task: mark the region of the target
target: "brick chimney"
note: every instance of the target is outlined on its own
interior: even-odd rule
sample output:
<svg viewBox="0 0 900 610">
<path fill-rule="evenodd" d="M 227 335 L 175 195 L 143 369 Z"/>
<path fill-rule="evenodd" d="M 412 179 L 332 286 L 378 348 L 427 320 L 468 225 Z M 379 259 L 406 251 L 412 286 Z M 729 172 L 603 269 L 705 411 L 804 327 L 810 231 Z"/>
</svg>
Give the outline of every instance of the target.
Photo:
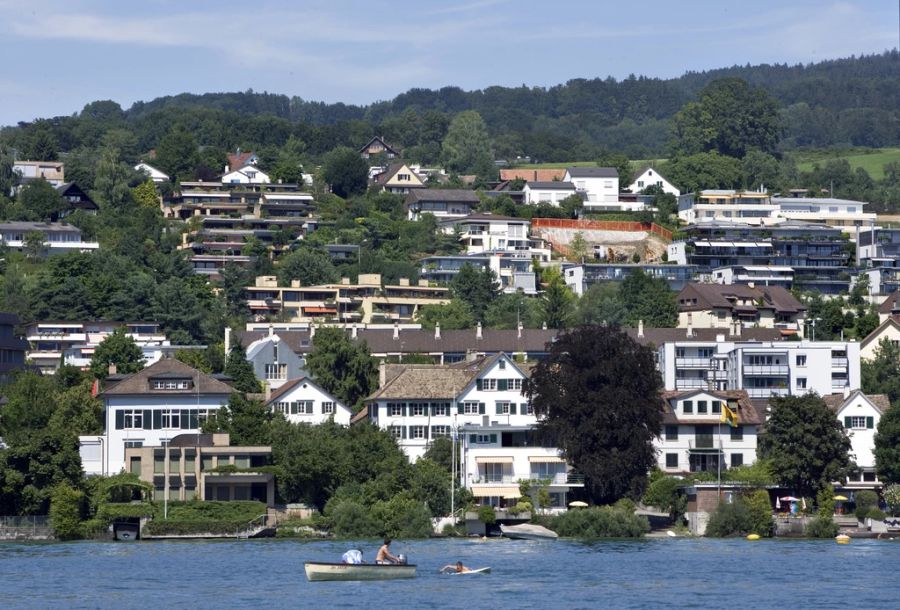
<svg viewBox="0 0 900 610">
<path fill-rule="evenodd" d="M 644 338 L 644 323 L 642 319 L 640 319 L 638 324 L 637 337 L 640 338 Z"/>
<path fill-rule="evenodd" d="M 440 325 L 438 321 L 435 326 L 434 339 L 437 340 L 441 340 L 441 336 Z"/>
<path fill-rule="evenodd" d="M 483 338 L 482 325 L 479 321 L 476 327 L 476 340 L 480 340 Z"/>
</svg>

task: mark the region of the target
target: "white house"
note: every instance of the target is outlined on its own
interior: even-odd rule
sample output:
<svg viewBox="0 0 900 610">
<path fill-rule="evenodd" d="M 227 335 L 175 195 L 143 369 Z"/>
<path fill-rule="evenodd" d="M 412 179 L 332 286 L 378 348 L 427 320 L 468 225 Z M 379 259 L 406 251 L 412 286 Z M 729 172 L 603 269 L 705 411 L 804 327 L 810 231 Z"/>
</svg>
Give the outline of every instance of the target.
<svg viewBox="0 0 900 610">
<path fill-rule="evenodd" d="M 252 165 L 246 165 L 239 169 L 228 171 L 221 178 L 222 184 L 268 184 L 271 182 L 269 176 L 263 171 Z"/>
<path fill-rule="evenodd" d="M 863 211 L 868 202 L 832 198 L 784 197 L 772 197 L 772 203 L 779 206 L 777 215 L 786 219 L 816 222 L 834 226 L 853 228 L 860 226 L 872 226 L 876 220 L 876 214 Z"/>
<path fill-rule="evenodd" d="M 860 345 L 860 356 L 862 360 L 870 361 L 874 360 L 877 351 L 880 349 L 882 340 L 886 339 L 893 345 L 900 345 L 900 318 L 892 316 L 883 321 L 879 326 L 863 339 Z"/>
<path fill-rule="evenodd" d="M 289 380 L 284 384 L 266 400 L 266 407 L 275 412 L 282 413 L 290 423 L 301 423 L 320 424 L 332 419 L 337 423 L 345 426 L 350 424 L 350 420 L 353 414 L 351 409 L 318 385 L 308 377 Z"/>
<path fill-rule="evenodd" d="M 826 404 L 832 409 L 843 426 L 851 441 L 851 457 L 857 468 L 847 479 L 845 487 L 858 488 L 870 488 L 880 485 L 875 468 L 874 439 L 881 416 L 891 407 L 888 396 L 881 394 L 867 395 L 858 390 L 855 391 L 829 395 L 824 397 Z"/>
<path fill-rule="evenodd" d="M 133 167 L 135 170 L 143 173 L 149 177 L 154 183 L 162 183 L 171 181 L 169 175 L 154 167 L 142 161 Z"/>
<path fill-rule="evenodd" d="M 270 328 L 268 335 L 258 339 L 246 346 L 246 358 L 252 365 L 257 379 L 266 384 L 267 388 L 275 390 L 281 387 L 290 379 L 296 380 L 301 377 L 306 377 L 305 360 L 297 354 Z M 230 329 L 226 329 L 226 343 L 230 343 Z"/>
<path fill-rule="evenodd" d="M 543 202 L 547 203 L 556 207 L 566 198 L 576 194 L 576 190 L 575 186 L 572 182 L 560 181 L 553 181 L 549 182 L 527 182 L 523 188 L 524 198 L 525 203 L 531 205 L 536 205 Z"/>
<path fill-rule="evenodd" d="M 633 193 L 639 193 L 652 186 L 657 186 L 662 188 L 665 193 L 669 193 L 677 197 L 681 194 L 680 190 L 651 166 L 646 166 L 636 171 L 633 182 L 628 186 L 628 190 Z"/>
<path fill-rule="evenodd" d="M 533 426 L 536 421 L 522 390 L 527 376 L 526 369 L 520 368 L 507 354 L 501 353 L 488 357 L 446 365 L 383 365 L 380 388 L 366 400 L 369 420 L 380 427 L 389 430 L 396 438 L 401 448 L 413 462 L 423 455 L 434 438 L 450 435 L 452 429 L 465 425 L 500 426 Z"/>
<path fill-rule="evenodd" d="M 781 221 L 777 214 L 780 208 L 779 204 L 773 202 L 767 192 L 727 190 L 704 190 L 698 193 L 689 193 L 679 196 L 678 205 L 678 215 L 681 220 L 689 224 L 715 220 L 757 225 L 775 224 Z"/>
<path fill-rule="evenodd" d="M 757 431 L 763 420 L 745 391 L 720 391 L 693 390 L 663 392 L 666 403 L 662 433 L 655 443 L 658 454 L 658 464 L 660 469 L 670 474 L 684 474 L 696 472 L 723 472 L 727 469 L 751 464 L 756 461 Z M 722 421 L 722 413 L 726 407 L 736 414 L 736 426 Z"/>
<path fill-rule="evenodd" d="M 174 437 L 183 434 L 199 434 L 203 422 L 217 413 L 218 409 L 227 404 L 232 390 L 230 385 L 174 359 L 168 358 L 159 361 L 134 374 L 121 378 L 112 375 L 107 381 L 108 387 L 99 395 L 104 404 L 105 431 L 102 435 L 80 436 L 79 442 L 83 468 L 86 474 L 108 476 L 121 472 L 125 467 L 125 449 L 147 446 L 164 446 Z"/>
<path fill-rule="evenodd" d="M 44 253 L 50 255 L 72 252 L 89 252 L 100 248 L 99 242 L 93 241 L 83 241 L 82 232 L 79 228 L 64 222 L 50 222 L 13 221 L 0 224 L 0 245 L 22 252 L 28 244 L 28 236 L 32 234 L 41 236 Z"/>
<path fill-rule="evenodd" d="M 616 168 L 598 167 L 571 167 L 566 169 L 563 181 L 572 183 L 578 193 L 584 197 L 585 208 L 617 208 L 619 204 L 619 177 Z"/>
</svg>

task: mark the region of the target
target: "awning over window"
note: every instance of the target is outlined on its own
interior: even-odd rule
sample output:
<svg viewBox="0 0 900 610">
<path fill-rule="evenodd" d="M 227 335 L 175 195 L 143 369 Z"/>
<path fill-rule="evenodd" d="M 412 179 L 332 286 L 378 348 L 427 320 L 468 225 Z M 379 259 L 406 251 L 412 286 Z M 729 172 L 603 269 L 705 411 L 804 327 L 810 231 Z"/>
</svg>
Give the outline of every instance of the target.
<svg viewBox="0 0 900 610">
<path fill-rule="evenodd" d="M 336 309 L 331 307 L 311 306 L 307 306 L 302 308 L 305 313 L 336 313 Z"/>
<path fill-rule="evenodd" d="M 474 497 L 501 497 L 509 499 L 517 498 L 521 496 L 518 486 L 480 486 L 472 488 L 472 493 Z"/>
<path fill-rule="evenodd" d="M 475 458 L 477 464 L 495 463 L 508 464 L 513 464 L 513 457 L 509 456 L 479 456 Z"/>
<path fill-rule="evenodd" d="M 532 463 L 564 463 L 565 461 L 562 457 L 556 456 L 529 456 L 528 460 Z"/>
</svg>

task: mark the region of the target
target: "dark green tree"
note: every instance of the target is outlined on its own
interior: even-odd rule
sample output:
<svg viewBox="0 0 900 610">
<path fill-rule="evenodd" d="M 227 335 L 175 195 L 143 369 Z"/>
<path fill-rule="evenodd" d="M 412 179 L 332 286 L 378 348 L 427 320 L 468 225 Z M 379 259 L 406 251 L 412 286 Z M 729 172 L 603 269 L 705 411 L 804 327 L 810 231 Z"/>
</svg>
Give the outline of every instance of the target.
<svg viewBox="0 0 900 610">
<path fill-rule="evenodd" d="M 124 326 L 118 328 L 104 339 L 95 350 L 91 360 L 90 369 L 95 378 L 103 380 L 108 376 L 110 365 L 115 365 L 117 374 L 130 374 L 135 373 L 143 369 L 145 362 L 142 351 L 137 345 L 134 339 L 128 336 L 126 330 Z"/>
<path fill-rule="evenodd" d="M 199 160 L 197 143 L 191 132 L 181 126 L 175 126 L 161 139 L 156 151 L 155 165 L 170 176 L 182 180 L 189 180 L 193 178 L 194 169 L 198 164 Z"/>
<path fill-rule="evenodd" d="M 475 320 L 483 322 L 487 308 L 500 295 L 500 285 L 493 272 L 490 268 L 478 269 L 466 263 L 450 283 L 450 290 L 453 297 L 460 300 L 466 304 Z"/>
<path fill-rule="evenodd" d="M 775 152 L 780 136 L 780 125 L 776 102 L 763 88 L 751 87 L 744 79 L 730 77 L 712 81 L 699 93 L 697 101 L 686 104 L 674 117 L 675 148 L 688 155 L 705 152 L 716 151 L 724 155 L 741 158 L 749 151 L 754 149 L 769 153 Z"/>
<path fill-rule="evenodd" d="M 543 318 L 543 313 L 540 300 L 528 297 L 518 291 L 517 293 L 505 293 L 496 298 L 489 306 L 485 312 L 485 325 L 491 328 L 504 329 L 516 329 L 520 323 L 525 328 L 540 328 Z"/>
<path fill-rule="evenodd" d="M 741 169 L 743 177 L 743 187 L 747 189 L 756 190 L 763 187 L 771 191 L 779 188 L 781 173 L 781 168 L 778 160 L 770 154 L 757 150 L 749 150 L 741 161 Z"/>
<path fill-rule="evenodd" d="M 306 364 L 313 377 L 324 389 L 338 398 L 348 406 L 355 407 L 377 387 L 377 364 L 370 354 L 366 344 L 353 342 L 342 329 L 329 327 L 316 329 L 311 352 L 308 354 Z"/>
<path fill-rule="evenodd" d="M 625 323 L 628 311 L 621 294 L 619 283 L 604 282 L 591 285 L 578 301 L 576 315 L 577 323 L 581 325 L 620 325 Z"/>
<path fill-rule="evenodd" d="M 461 300 L 455 298 L 446 304 L 433 304 L 421 306 L 418 310 L 416 316 L 416 321 L 421 324 L 423 328 L 432 330 L 438 325 L 444 330 L 457 330 L 475 327 L 476 322 L 467 304 Z"/>
<path fill-rule="evenodd" d="M 101 209 L 113 211 L 119 213 L 126 211 L 134 202 L 129 184 L 129 180 L 133 174 L 132 170 L 120 162 L 118 150 L 114 149 L 107 149 L 102 152 L 96 170 L 94 184 L 93 197 Z"/>
<path fill-rule="evenodd" d="M 684 156 L 676 156 L 666 163 L 664 167 L 665 175 L 674 183 L 686 192 L 695 192 L 705 189 L 720 189 L 739 188 L 741 181 L 741 168 L 739 159 L 719 154 L 715 151 Z"/>
<path fill-rule="evenodd" d="M 348 147 L 338 147 L 326 155 L 322 171 L 323 180 L 330 186 L 333 193 L 345 199 L 352 196 L 365 192 L 367 187 L 368 167 L 365 160 L 361 158 L 358 152 Z"/>
<path fill-rule="evenodd" d="M 247 359 L 246 352 L 241 344 L 237 341 L 235 341 L 229 352 L 226 363 L 224 372 L 232 381 L 232 386 L 237 392 L 250 393 L 257 393 L 261 391 L 260 381 L 256 378 L 252 364 Z"/>
<path fill-rule="evenodd" d="M 230 397 L 228 405 L 218 410 L 215 418 L 208 419 L 203 425 L 203 432 L 227 432 L 230 436 L 230 445 L 268 446 L 272 443 L 272 422 L 275 417 L 274 413 L 258 400 L 247 398 L 242 392 L 233 392 Z"/>
<path fill-rule="evenodd" d="M 545 439 L 562 449 L 568 462 L 585 476 L 585 490 L 595 503 L 611 503 L 623 497 L 639 498 L 646 487 L 647 474 L 656 463 L 654 439 L 658 437 L 662 422 L 663 404 L 660 394 L 662 382 L 656 369 L 652 350 L 638 344 L 617 327 L 593 327 L 579 327 L 561 335 L 551 344 L 549 357 L 541 361 L 533 371 L 527 392 L 535 413 L 539 418 L 538 429 Z"/>
<path fill-rule="evenodd" d="M 292 280 L 299 280 L 302 286 L 310 286 L 338 282 L 339 275 L 326 252 L 322 250 L 309 248 L 300 248 L 283 258 L 277 267 L 279 284 L 283 286 L 290 286 Z"/>
<path fill-rule="evenodd" d="M 862 390 L 868 394 L 886 394 L 893 405 L 900 401 L 900 346 L 896 345 L 888 338 L 882 338 L 876 348 L 872 360 L 861 360 L 861 382 Z"/>
<path fill-rule="evenodd" d="M 456 115 L 451 122 L 442 143 L 442 156 L 449 171 L 458 174 L 474 174 L 483 178 L 494 179 L 496 172 L 491 151 L 490 140 L 486 126 L 480 114 L 473 110 L 467 110 Z"/>
<path fill-rule="evenodd" d="M 630 326 L 637 326 L 641 319 L 647 327 L 676 327 L 678 319 L 678 314 L 675 293 L 671 291 L 666 281 L 661 278 L 655 278 L 647 274 L 640 269 L 635 269 L 621 284 L 620 293 L 627 312 L 625 319 L 625 323 Z"/>
<path fill-rule="evenodd" d="M 548 273 L 546 270 L 544 274 L 547 284 L 541 297 L 542 320 L 548 328 L 563 329 L 569 326 L 573 319 L 575 311 L 575 296 L 565 283 L 561 275 L 557 272 Z"/>
<path fill-rule="evenodd" d="M 34 125 L 26 142 L 24 153 L 25 158 L 34 161 L 56 161 L 58 158 L 58 143 L 53 131 L 48 122 L 44 121 L 40 121 Z"/>
<path fill-rule="evenodd" d="M 66 209 L 66 203 L 53 186 L 46 181 L 42 179 L 30 183 L 22 189 L 18 196 L 18 203 L 24 214 L 23 220 L 46 221 L 56 221 L 60 212 Z"/>
<path fill-rule="evenodd" d="M 874 440 L 875 447 L 874 451 L 879 479 L 888 483 L 900 483 L 900 403 L 894 403 L 880 418 Z"/>
<path fill-rule="evenodd" d="M 820 490 L 845 476 L 850 466 L 849 452 L 851 448 L 850 441 L 834 414 L 820 397 L 813 393 L 802 396 L 773 397 L 769 400 L 770 410 L 765 433 L 759 439 L 759 456 L 771 463 L 772 471 L 779 483 L 804 496 L 813 496 Z"/>
</svg>

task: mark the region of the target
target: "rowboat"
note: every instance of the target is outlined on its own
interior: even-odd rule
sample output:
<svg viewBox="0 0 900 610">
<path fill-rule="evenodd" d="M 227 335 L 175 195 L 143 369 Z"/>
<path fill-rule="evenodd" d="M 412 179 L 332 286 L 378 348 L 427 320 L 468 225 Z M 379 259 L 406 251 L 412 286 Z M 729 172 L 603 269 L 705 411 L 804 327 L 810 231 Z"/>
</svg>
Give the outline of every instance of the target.
<svg viewBox="0 0 900 610">
<path fill-rule="evenodd" d="M 500 524 L 500 530 L 504 536 L 511 539 L 532 540 L 554 540 L 558 538 L 557 534 L 551 530 L 539 525 L 530 524 L 510 525 L 504 525 Z"/>
<path fill-rule="evenodd" d="M 304 567 L 308 581 L 337 581 L 386 580 L 412 578 L 416 577 L 416 565 L 402 564 L 356 564 L 313 562 L 305 562 Z"/>
</svg>

